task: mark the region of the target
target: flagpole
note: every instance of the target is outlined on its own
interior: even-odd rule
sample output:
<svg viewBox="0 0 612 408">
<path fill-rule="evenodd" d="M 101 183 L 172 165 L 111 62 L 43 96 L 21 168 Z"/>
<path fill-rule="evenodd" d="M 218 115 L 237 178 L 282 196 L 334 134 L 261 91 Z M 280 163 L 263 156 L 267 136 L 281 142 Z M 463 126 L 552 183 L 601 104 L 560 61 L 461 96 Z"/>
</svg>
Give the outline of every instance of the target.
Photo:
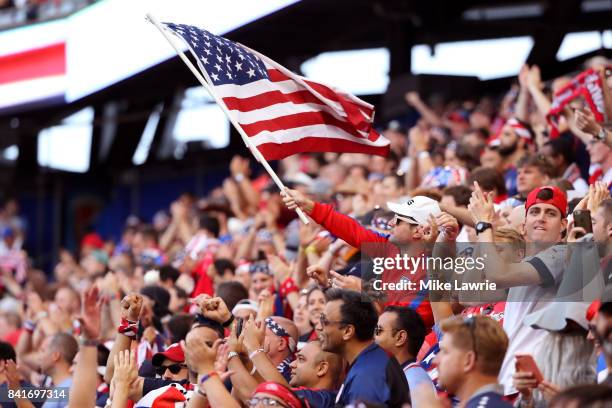
<svg viewBox="0 0 612 408">
<path fill-rule="evenodd" d="M 188 58 L 174 42 L 172 37 L 150 12 L 145 15 L 149 21 L 154 24 L 174 49 L 177 54 L 196 77 L 201 84 L 224 112 L 228 119 L 241 136 L 246 145 L 258 162 L 260 162 L 278 187 L 282 192 L 286 188 L 281 180 L 255 145 L 252 144 L 249 137 L 231 115 L 224 103 L 220 99 L 213 91 L 203 76 Z M 305 224 L 309 224 L 309 220 L 299 206 L 296 211 L 301 221 Z"/>
</svg>

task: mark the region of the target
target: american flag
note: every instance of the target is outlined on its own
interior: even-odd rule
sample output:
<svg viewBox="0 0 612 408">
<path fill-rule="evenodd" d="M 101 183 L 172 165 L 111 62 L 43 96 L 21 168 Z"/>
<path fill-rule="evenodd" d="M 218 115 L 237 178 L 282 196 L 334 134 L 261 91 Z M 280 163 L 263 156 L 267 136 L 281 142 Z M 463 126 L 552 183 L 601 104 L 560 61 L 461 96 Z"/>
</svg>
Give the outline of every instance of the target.
<svg viewBox="0 0 612 408">
<path fill-rule="evenodd" d="M 182 24 L 164 23 L 165 26 L 185 42 L 197 61 L 198 65 L 204 76 L 238 123 L 267 160 L 277 160 L 297 153 L 310 152 L 353 152 L 386 156 L 389 149 L 389 141 L 377 133 L 372 126 L 374 111 L 373 106 L 353 96 L 323 84 L 311 81 L 292 72 L 268 58 L 246 47 L 196 27 Z"/>
</svg>

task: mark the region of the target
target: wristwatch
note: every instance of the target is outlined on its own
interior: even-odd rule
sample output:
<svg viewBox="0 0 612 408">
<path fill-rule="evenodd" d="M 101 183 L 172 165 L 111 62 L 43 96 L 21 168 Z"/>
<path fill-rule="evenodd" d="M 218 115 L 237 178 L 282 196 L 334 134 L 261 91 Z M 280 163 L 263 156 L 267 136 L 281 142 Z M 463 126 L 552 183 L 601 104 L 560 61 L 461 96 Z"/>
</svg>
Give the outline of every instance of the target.
<svg viewBox="0 0 612 408">
<path fill-rule="evenodd" d="M 485 231 L 490 228 L 492 228 L 492 224 L 488 222 L 481 221 L 477 223 L 475 227 L 477 235 Z"/>
<path fill-rule="evenodd" d="M 100 343 L 100 341 L 96 339 L 89 339 L 82 335 L 78 337 L 78 341 L 79 345 L 85 347 L 97 347 Z"/>
<path fill-rule="evenodd" d="M 604 128 L 602 127 L 601 127 L 599 132 L 595 135 L 595 139 L 599 140 L 597 141 L 605 142 L 607 138 L 607 134 Z"/>
</svg>

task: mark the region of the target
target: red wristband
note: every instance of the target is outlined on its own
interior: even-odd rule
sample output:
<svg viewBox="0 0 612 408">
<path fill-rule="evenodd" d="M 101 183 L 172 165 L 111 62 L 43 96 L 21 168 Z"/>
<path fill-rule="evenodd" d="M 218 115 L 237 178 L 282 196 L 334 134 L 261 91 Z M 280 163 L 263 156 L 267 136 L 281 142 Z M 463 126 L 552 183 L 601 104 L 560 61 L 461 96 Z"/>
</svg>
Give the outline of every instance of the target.
<svg viewBox="0 0 612 408">
<path fill-rule="evenodd" d="M 124 318 L 122 318 L 119 326 L 117 330 L 118 332 L 119 333 L 124 335 L 128 337 L 136 337 L 138 330 L 138 321 L 134 322 L 128 320 Z"/>
<path fill-rule="evenodd" d="M 280 285 L 279 292 L 282 297 L 286 297 L 289 294 L 295 292 L 299 292 L 299 289 L 292 278 L 290 277 L 289 277 Z"/>
</svg>

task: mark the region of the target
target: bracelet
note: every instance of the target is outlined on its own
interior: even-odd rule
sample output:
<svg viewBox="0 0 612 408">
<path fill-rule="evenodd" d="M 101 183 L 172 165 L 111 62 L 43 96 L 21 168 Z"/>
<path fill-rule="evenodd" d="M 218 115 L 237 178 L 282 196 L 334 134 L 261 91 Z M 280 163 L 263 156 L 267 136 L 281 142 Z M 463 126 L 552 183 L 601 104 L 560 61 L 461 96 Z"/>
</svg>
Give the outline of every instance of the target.
<svg viewBox="0 0 612 408">
<path fill-rule="evenodd" d="M 418 153 L 418 157 L 419 159 L 426 158 L 430 156 L 429 152 L 425 150 L 426 151 L 422 151 Z"/>
<path fill-rule="evenodd" d="M 239 173 L 241 174 L 237 174 L 234 176 L 234 180 L 239 183 L 243 181 L 245 178 L 244 174 Z"/>
<path fill-rule="evenodd" d="M 139 322 L 137 321 L 130 321 L 124 318 L 122 318 L 119 326 L 117 330 L 118 332 L 119 333 L 124 335 L 128 337 L 136 337 L 138 330 L 138 326 Z"/>
<path fill-rule="evenodd" d="M 234 318 L 233 313 L 230 318 L 231 319 L 229 319 L 221 325 L 224 327 L 229 327 L 232 323 L 234 320 Z"/>
<path fill-rule="evenodd" d="M 97 347 L 100 343 L 100 341 L 96 339 L 89 339 L 81 335 L 78 339 L 78 342 L 80 346 L 89 347 Z"/>
<path fill-rule="evenodd" d="M 228 351 L 228 355 L 227 358 L 228 362 L 233 358 L 239 356 L 239 353 L 235 351 L 230 351 L 229 353 Z"/>
<path fill-rule="evenodd" d="M 314 246 L 310 246 L 310 245 L 306 247 L 304 251 L 305 254 L 310 254 L 314 253 L 317 254 L 318 252 L 317 250 Z"/>
<path fill-rule="evenodd" d="M 215 371 L 211 371 L 203 376 L 199 381 L 199 384 L 200 386 L 205 382 L 215 375 L 218 376 L 218 373 Z"/>
<path fill-rule="evenodd" d="M 265 350 L 263 348 L 259 348 L 253 351 L 254 352 L 249 353 L 249 359 L 252 360 L 256 354 L 261 353 L 265 353 Z"/>
<path fill-rule="evenodd" d="M 26 320 L 23 324 L 23 326 L 24 330 L 31 334 L 32 333 L 35 331 L 37 324 L 35 321 L 31 320 Z"/>
<path fill-rule="evenodd" d="M 288 294 L 299 291 L 299 289 L 292 278 L 288 277 L 280 286 L 279 291 L 279 295 L 280 293 L 281 297 L 286 297 Z"/>
</svg>

